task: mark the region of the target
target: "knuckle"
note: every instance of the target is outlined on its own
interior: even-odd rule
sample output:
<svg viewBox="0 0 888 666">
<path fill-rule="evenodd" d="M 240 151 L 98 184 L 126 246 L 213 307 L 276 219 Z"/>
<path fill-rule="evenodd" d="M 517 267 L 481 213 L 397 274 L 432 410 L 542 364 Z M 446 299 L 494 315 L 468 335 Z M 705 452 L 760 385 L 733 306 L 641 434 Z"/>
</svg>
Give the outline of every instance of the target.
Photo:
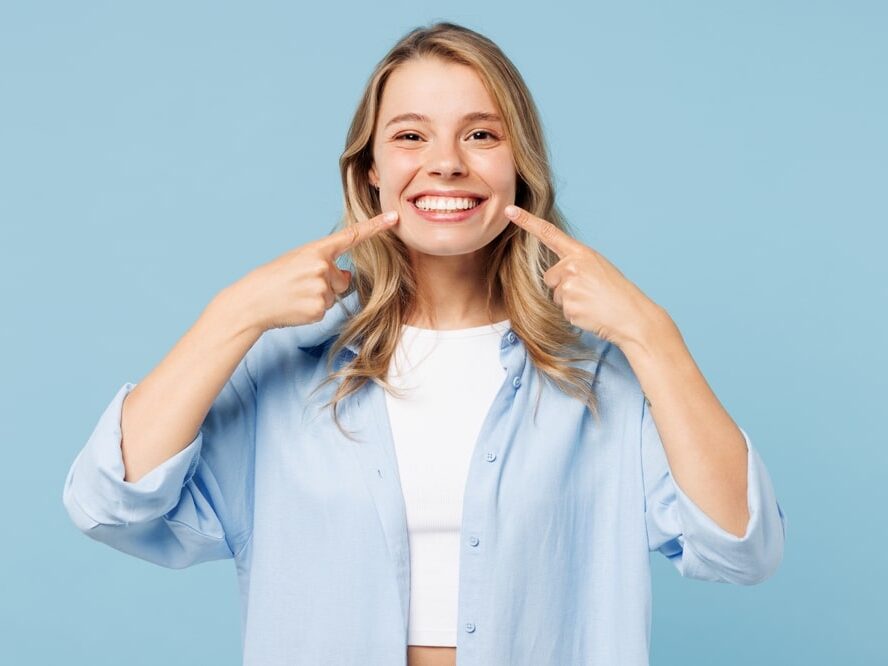
<svg viewBox="0 0 888 666">
<path fill-rule="evenodd" d="M 322 295 L 326 292 L 328 288 L 328 284 L 326 278 L 321 276 L 313 278 L 311 283 L 314 293 Z"/>
<path fill-rule="evenodd" d="M 326 296 L 319 296 L 312 300 L 312 305 L 310 310 L 312 314 L 315 319 L 322 319 L 327 309 Z"/>
</svg>

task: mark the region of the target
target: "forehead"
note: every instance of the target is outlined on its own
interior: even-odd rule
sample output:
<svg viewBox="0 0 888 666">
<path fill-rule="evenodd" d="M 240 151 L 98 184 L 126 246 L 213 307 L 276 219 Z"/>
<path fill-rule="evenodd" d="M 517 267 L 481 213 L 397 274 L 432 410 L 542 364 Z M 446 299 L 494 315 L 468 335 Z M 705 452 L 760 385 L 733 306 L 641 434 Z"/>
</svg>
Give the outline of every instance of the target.
<svg viewBox="0 0 888 666">
<path fill-rule="evenodd" d="M 442 122 L 457 121 L 469 112 L 482 112 L 497 113 L 496 105 L 486 89 L 478 73 L 471 67 L 435 58 L 424 58 L 403 63 L 390 74 L 383 91 L 378 122 L 383 127 L 392 117 L 405 113 L 418 113 L 429 117 L 432 122 Z"/>
</svg>

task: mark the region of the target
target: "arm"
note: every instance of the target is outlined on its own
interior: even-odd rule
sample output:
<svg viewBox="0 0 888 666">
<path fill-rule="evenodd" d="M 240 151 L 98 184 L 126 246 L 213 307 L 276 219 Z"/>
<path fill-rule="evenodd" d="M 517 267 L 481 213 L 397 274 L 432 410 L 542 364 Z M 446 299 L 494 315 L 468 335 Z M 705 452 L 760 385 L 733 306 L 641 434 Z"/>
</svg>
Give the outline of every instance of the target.
<svg viewBox="0 0 888 666">
<path fill-rule="evenodd" d="M 642 388 L 663 444 L 675 481 L 693 501 L 723 529 L 738 536 L 744 536 L 749 519 L 747 504 L 747 447 L 742 433 L 712 391 L 688 350 L 678 328 L 663 310 L 654 326 L 647 329 L 644 337 L 623 345 L 624 352 Z"/>
<path fill-rule="evenodd" d="M 569 323 L 612 343 L 631 367 L 646 398 L 639 396 L 646 521 L 650 546 L 672 558 L 686 576 L 743 583 L 757 582 L 774 571 L 782 556 L 784 539 L 784 516 L 777 503 L 764 465 L 742 432 L 720 404 L 696 366 L 671 318 L 600 253 L 571 237 L 555 225 L 511 204 L 504 208 L 505 215 L 556 253 L 560 259 L 542 275 Z"/>
<path fill-rule="evenodd" d="M 744 431 L 733 423 L 713 394 L 682 343 L 669 332 L 668 322 L 644 351 L 625 345 L 635 362 L 630 362 L 647 397 L 641 401 L 641 442 L 645 496 L 645 516 L 650 550 L 658 550 L 668 557 L 683 576 L 696 579 L 750 585 L 772 576 L 782 559 L 785 541 L 785 518 L 766 467 Z"/>
<path fill-rule="evenodd" d="M 71 465 L 64 484 L 63 502 L 72 521 L 87 536 L 121 551 L 169 568 L 182 568 L 204 561 L 234 557 L 243 549 L 251 535 L 257 384 L 247 364 L 251 357 L 242 350 L 252 338 L 234 328 L 224 329 L 226 321 L 233 322 L 233 302 L 226 296 L 214 301 L 156 374 L 159 380 L 145 396 L 156 401 L 157 409 L 153 416 L 146 402 L 140 406 L 146 428 L 127 431 L 128 466 L 140 466 L 140 473 L 124 467 L 122 444 L 124 405 L 138 388 L 126 382 L 105 409 L 88 440 Z M 183 387 L 170 386 L 171 395 L 164 395 L 164 387 L 178 378 L 191 379 L 191 390 L 200 397 L 189 396 Z"/>
<path fill-rule="evenodd" d="M 195 437 L 214 400 L 238 364 L 261 335 L 261 330 L 246 323 L 238 307 L 236 283 L 220 292 L 204 311 L 198 320 L 177 343 L 165 358 L 124 399 L 121 420 L 121 447 L 125 470 L 124 481 L 135 483 L 147 473 L 183 450 Z"/>
</svg>

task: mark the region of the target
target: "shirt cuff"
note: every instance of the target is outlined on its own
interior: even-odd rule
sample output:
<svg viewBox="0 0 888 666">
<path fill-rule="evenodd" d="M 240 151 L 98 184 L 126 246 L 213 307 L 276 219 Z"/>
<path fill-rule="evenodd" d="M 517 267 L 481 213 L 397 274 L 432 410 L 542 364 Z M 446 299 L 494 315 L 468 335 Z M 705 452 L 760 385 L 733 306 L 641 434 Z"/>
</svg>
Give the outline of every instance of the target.
<svg viewBox="0 0 888 666">
<path fill-rule="evenodd" d="M 101 416 L 87 443 L 74 460 L 66 478 L 63 499 L 72 519 L 78 526 L 90 528 L 97 524 L 120 525 L 150 521 L 168 513 L 178 504 L 183 488 L 193 476 L 199 463 L 202 440 L 202 431 L 182 450 L 143 476 L 135 483 L 124 481 L 125 471 L 121 449 L 121 417 L 124 398 L 136 385 L 128 382 L 121 387 Z"/>
<path fill-rule="evenodd" d="M 690 549 L 697 557 L 685 558 L 692 578 L 696 572 L 702 578 L 710 577 L 713 571 L 726 581 L 750 585 L 763 581 L 774 573 L 782 560 L 785 540 L 785 517 L 777 501 L 772 483 L 763 461 L 751 443 L 746 432 L 740 427 L 747 447 L 747 498 L 749 520 L 745 534 L 741 538 L 723 529 L 683 492 L 678 483 L 674 483 L 676 498 L 675 506 L 683 533 L 679 540 L 684 549 Z"/>
</svg>

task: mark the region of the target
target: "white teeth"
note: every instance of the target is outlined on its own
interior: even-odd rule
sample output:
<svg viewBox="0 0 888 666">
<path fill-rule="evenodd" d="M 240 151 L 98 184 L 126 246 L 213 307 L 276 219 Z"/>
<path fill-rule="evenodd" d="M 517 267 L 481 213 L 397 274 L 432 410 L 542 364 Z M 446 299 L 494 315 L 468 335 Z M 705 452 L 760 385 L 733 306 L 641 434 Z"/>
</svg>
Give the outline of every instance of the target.
<svg viewBox="0 0 888 666">
<path fill-rule="evenodd" d="M 424 210 L 447 211 L 465 210 L 477 206 L 480 202 L 479 200 L 470 198 L 450 198 L 444 197 L 422 196 L 414 201 L 417 207 Z"/>
</svg>

